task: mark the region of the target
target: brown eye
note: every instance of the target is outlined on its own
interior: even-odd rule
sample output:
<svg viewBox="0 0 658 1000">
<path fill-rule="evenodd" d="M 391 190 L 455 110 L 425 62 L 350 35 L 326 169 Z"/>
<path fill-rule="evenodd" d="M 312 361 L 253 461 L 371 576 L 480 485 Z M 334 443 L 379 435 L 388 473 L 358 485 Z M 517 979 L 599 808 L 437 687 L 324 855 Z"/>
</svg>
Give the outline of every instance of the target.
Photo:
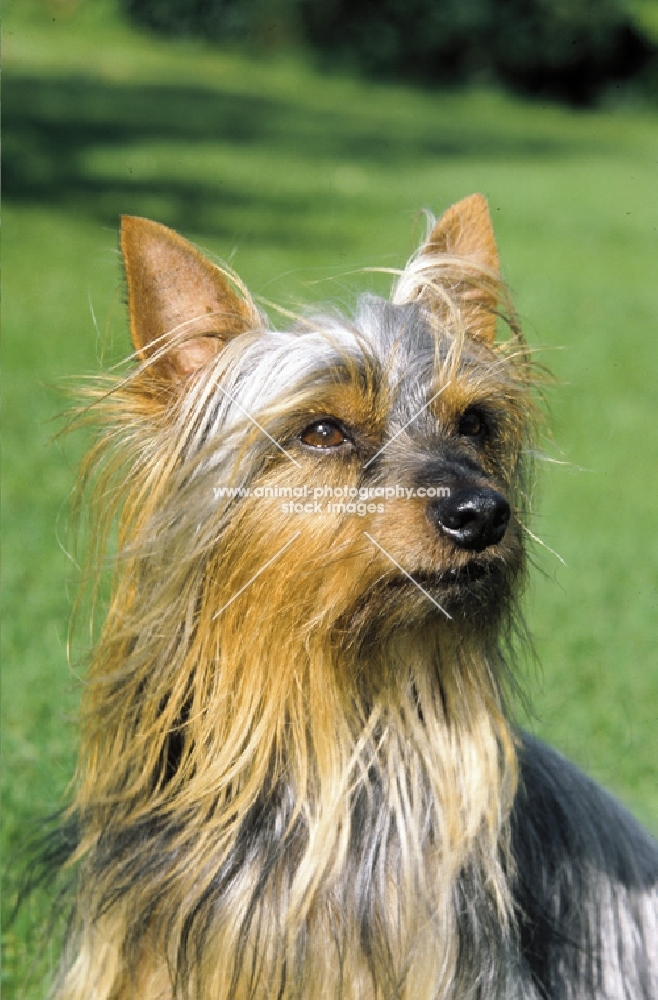
<svg viewBox="0 0 658 1000">
<path fill-rule="evenodd" d="M 301 441 L 306 445 L 317 448 L 334 448 L 346 443 L 348 439 L 342 430 L 335 422 L 328 420 L 321 420 L 307 427 L 301 434 Z"/>
<path fill-rule="evenodd" d="M 481 411 L 476 408 L 468 408 L 462 415 L 459 422 L 458 432 L 461 436 L 470 437 L 479 437 L 483 436 L 486 430 L 486 422 L 484 416 Z"/>
</svg>

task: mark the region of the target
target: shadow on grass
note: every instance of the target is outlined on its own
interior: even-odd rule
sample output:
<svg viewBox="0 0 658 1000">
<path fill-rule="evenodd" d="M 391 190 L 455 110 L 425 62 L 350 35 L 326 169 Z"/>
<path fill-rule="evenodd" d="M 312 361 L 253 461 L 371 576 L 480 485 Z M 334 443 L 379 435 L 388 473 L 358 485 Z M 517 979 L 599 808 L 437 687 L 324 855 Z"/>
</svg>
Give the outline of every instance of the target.
<svg viewBox="0 0 658 1000">
<path fill-rule="evenodd" d="M 4 191 L 10 200 L 71 208 L 113 226 L 120 212 L 143 212 L 144 196 L 160 197 L 168 207 L 164 222 L 222 236 L 215 211 L 209 218 L 207 206 L 258 209 L 263 219 L 274 212 L 279 218 L 313 211 L 301 197 L 273 193 L 265 175 L 259 196 L 222 180 L 199 182 L 184 177 L 137 179 L 130 176 L 92 175 L 85 169 L 85 158 L 96 150 L 114 150 L 159 141 L 229 144 L 233 149 L 261 147 L 265 159 L 268 148 L 318 162 L 331 160 L 398 169 L 426 160 L 465 157 L 509 158 L 563 154 L 574 143 L 559 136 L 526 134 L 522 126 L 514 126 L 512 109 L 505 126 L 480 112 L 473 120 L 442 109 L 438 96 L 435 126 L 428 130 L 428 113 L 407 118 L 398 113 L 393 124 L 381 114 L 381 101 L 371 111 L 365 100 L 357 107 L 315 110 L 308 100 L 293 101 L 264 96 L 247 96 L 220 89 L 175 85 L 137 85 L 106 82 L 90 76 L 53 77 L 14 74 L 5 90 L 4 133 Z"/>
</svg>

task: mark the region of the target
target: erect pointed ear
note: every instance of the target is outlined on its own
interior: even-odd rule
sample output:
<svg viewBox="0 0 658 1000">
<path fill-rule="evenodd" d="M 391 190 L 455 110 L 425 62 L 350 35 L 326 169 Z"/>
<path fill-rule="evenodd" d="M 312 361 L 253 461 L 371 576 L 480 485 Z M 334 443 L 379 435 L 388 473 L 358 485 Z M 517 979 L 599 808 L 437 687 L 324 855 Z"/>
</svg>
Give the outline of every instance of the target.
<svg viewBox="0 0 658 1000">
<path fill-rule="evenodd" d="M 212 355 L 218 352 L 230 338 L 259 323 L 258 314 L 253 304 L 238 295 L 220 268 L 208 260 L 191 244 L 169 228 L 143 218 L 123 216 L 121 220 L 121 246 L 127 282 L 131 332 L 134 348 L 142 361 L 153 358 L 153 368 L 160 377 L 179 380 L 195 371 Z"/>
<path fill-rule="evenodd" d="M 445 318 L 449 311 L 448 298 L 459 308 L 468 335 L 491 346 L 495 338 L 496 320 L 500 286 L 498 254 L 491 219 L 486 200 L 481 194 L 473 194 L 450 207 L 435 224 L 426 241 L 401 277 L 396 297 L 405 296 L 407 300 L 420 299 L 439 317 Z"/>
<path fill-rule="evenodd" d="M 475 193 L 449 207 L 436 223 L 420 253 L 439 253 L 466 258 L 483 268 L 498 275 L 499 271 L 499 261 L 493 228 L 487 202 L 483 195 Z"/>
</svg>

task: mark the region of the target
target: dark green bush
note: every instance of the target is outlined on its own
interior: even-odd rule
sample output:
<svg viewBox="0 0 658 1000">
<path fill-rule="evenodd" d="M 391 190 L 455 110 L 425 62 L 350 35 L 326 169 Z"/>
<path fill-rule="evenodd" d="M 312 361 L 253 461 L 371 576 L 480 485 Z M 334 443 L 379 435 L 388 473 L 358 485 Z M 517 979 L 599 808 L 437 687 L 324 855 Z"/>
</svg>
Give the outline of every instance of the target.
<svg viewBox="0 0 658 1000">
<path fill-rule="evenodd" d="M 631 23 L 624 0 L 300 0 L 300 13 L 308 39 L 323 52 L 374 73 L 450 83 L 480 77 L 500 80 L 526 91 L 564 97 L 577 101 L 590 101 L 609 80 L 628 79 L 640 71 L 654 52 L 651 42 Z"/>
<path fill-rule="evenodd" d="M 224 38 L 246 37 L 250 33 L 255 3 L 251 0 L 121 0 L 123 8 L 135 23 L 166 35 L 176 35 L 199 36 L 218 40 Z"/>
<path fill-rule="evenodd" d="M 341 63 L 373 75 L 449 83 L 475 79 L 498 80 L 524 91 L 561 97 L 578 102 L 590 102 L 608 82 L 629 79 L 639 73 L 651 59 L 656 60 L 656 46 L 631 19 L 625 0 L 121 0 L 131 18 L 144 26 L 170 34 L 195 34 L 220 39 L 278 37 L 269 24 L 295 25 L 296 34 L 317 50 L 326 62 Z"/>
</svg>

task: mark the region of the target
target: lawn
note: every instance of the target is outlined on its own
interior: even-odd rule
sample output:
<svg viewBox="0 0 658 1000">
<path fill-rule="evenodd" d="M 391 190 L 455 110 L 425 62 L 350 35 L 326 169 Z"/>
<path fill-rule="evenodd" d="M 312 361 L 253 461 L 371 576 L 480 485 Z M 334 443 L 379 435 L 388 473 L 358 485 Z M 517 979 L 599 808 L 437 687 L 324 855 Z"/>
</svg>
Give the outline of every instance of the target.
<svg viewBox="0 0 658 1000">
<path fill-rule="evenodd" d="M 173 226 L 217 257 L 230 261 L 254 293 L 286 305 L 329 300 L 349 307 L 359 290 L 387 283 L 359 268 L 402 265 L 420 234 L 419 208 L 441 209 L 465 194 L 481 190 L 490 200 L 504 268 L 533 348 L 558 377 L 550 397 L 552 437 L 544 448 L 560 464 L 544 463 L 533 530 L 565 561 L 540 548 L 526 607 L 540 666 L 526 657 L 522 680 L 535 706 L 529 724 L 616 792 L 642 820 L 658 831 L 658 672 L 656 666 L 658 567 L 658 437 L 656 433 L 658 349 L 658 199 L 656 195 L 658 131 L 655 113 L 628 105 L 590 113 L 525 103 L 491 91 L 436 93 L 366 83 L 338 75 L 320 75 L 299 57 L 219 51 L 200 44 L 156 41 L 123 28 L 105 3 L 44 7 L 35 0 L 5 2 L 5 147 L 4 408 L 3 853 L 9 869 L 28 832 L 58 805 L 72 773 L 84 636 L 71 663 L 67 661 L 68 621 L 77 578 L 66 527 L 68 501 L 83 440 L 57 438 L 71 377 L 91 375 L 129 351 L 116 237 L 120 213 L 146 215 Z M 41 998 L 57 948 L 55 935 L 37 955 L 44 901 L 35 898 L 5 935 L 4 996 Z"/>
</svg>

